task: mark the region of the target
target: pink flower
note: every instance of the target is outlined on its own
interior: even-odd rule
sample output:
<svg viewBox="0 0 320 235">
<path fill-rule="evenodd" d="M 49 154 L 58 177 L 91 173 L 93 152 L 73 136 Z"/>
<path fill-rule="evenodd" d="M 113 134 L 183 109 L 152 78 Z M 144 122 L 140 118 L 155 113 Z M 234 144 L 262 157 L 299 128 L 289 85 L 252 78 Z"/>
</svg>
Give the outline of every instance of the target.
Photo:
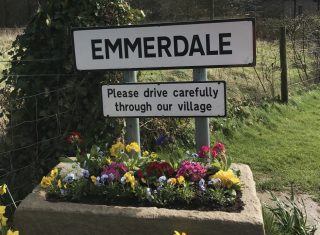
<svg viewBox="0 0 320 235">
<path fill-rule="evenodd" d="M 198 152 L 199 157 L 203 158 L 208 157 L 208 156 L 210 152 L 210 147 L 208 146 L 202 146 L 200 150 Z"/>
<path fill-rule="evenodd" d="M 122 163 L 120 163 L 112 162 L 110 165 L 105 167 L 102 171 L 101 175 L 108 175 L 112 174 L 115 180 L 120 180 L 120 179 L 124 174 L 124 173 L 128 171 L 128 169 L 126 165 Z"/>
<path fill-rule="evenodd" d="M 193 162 L 187 161 L 186 160 L 182 162 L 180 167 L 177 172 L 176 177 L 183 176 L 187 179 L 188 179 L 194 182 L 194 181 L 198 181 L 206 175 L 207 169 L 197 162 Z"/>
</svg>

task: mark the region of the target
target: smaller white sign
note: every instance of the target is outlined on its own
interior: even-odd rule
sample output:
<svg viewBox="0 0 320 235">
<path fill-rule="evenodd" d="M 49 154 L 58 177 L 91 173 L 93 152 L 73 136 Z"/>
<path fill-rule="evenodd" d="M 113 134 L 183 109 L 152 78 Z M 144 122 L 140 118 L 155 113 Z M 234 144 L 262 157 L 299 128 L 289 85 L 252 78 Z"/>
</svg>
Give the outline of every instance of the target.
<svg viewBox="0 0 320 235">
<path fill-rule="evenodd" d="M 211 82 L 190 82 L 168 83 L 134 83 L 128 84 L 106 85 L 102 86 L 103 110 L 104 116 L 109 117 L 226 117 L 226 87 L 224 81 L 213 81 Z"/>
</svg>

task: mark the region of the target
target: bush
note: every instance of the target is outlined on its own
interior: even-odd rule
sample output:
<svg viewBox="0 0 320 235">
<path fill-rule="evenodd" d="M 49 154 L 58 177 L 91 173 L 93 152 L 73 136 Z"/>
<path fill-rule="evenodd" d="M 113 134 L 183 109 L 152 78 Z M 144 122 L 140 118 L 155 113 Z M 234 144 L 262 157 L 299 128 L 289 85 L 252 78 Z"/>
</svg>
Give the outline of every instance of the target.
<svg viewBox="0 0 320 235">
<path fill-rule="evenodd" d="M 7 99 L 8 104 L 5 108 L 5 117 L 10 121 L 7 126 L 11 126 L 8 139 L 9 150 L 21 149 L 11 153 L 10 157 L 1 159 L 0 167 L 6 169 L 10 167 L 10 187 L 14 188 L 24 185 L 24 187 L 19 189 L 17 197 L 21 198 L 34 186 L 24 182 L 37 182 L 37 179 L 56 163 L 60 152 L 65 150 L 64 138 L 69 131 L 78 130 L 84 133 L 84 137 L 89 145 L 97 140 L 103 142 L 108 141 L 121 133 L 121 121 L 114 119 L 105 119 L 102 114 L 101 93 L 101 85 L 105 83 L 118 82 L 122 76 L 120 72 L 75 72 L 73 66 L 73 60 L 71 38 L 70 32 L 72 27 L 104 26 L 113 25 L 124 25 L 137 22 L 143 17 L 142 12 L 131 8 L 124 0 L 49 0 L 40 2 L 38 10 L 22 34 L 18 36 L 13 43 L 11 52 L 12 60 L 12 67 L 4 71 L 4 75 L 2 80 L 11 91 Z M 31 166 L 25 171 L 16 170 L 27 166 Z M 15 74 L 22 74 L 28 76 L 15 76 Z M 11 158 L 15 158 L 13 164 Z"/>
</svg>

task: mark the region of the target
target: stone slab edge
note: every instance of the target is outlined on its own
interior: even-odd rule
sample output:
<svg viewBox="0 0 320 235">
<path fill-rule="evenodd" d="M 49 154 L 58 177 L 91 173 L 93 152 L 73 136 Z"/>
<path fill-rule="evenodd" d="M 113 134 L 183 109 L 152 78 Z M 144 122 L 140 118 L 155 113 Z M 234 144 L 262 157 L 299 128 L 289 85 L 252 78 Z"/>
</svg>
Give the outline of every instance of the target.
<svg viewBox="0 0 320 235">
<path fill-rule="evenodd" d="M 233 164 L 231 168 L 240 170 L 241 174 L 240 179 L 242 184 L 242 200 L 245 205 L 244 209 L 240 213 L 218 212 L 207 212 L 191 210 L 176 210 L 151 207 L 129 207 L 98 205 L 91 205 L 75 203 L 59 202 L 49 202 L 45 200 L 45 192 L 38 187 L 23 200 L 16 211 L 14 217 L 14 221 L 16 228 L 20 230 L 21 234 L 28 235 L 49 235 L 53 234 L 70 235 L 74 234 L 81 235 L 119 234 L 120 235 L 131 234 L 155 234 L 160 235 L 173 234 L 173 230 L 186 231 L 188 235 L 218 235 L 222 234 L 253 235 L 264 235 L 263 219 L 262 214 L 261 205 L 256 193 L 255 184 L 252 173 L 248 165 L 240 164 Z"/>
</svg>

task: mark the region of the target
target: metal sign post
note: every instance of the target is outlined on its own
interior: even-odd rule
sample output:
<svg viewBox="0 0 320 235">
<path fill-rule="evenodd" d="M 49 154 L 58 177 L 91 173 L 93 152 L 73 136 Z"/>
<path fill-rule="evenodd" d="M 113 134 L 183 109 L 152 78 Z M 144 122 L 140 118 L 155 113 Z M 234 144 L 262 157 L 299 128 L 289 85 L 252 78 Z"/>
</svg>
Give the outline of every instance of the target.
<svg viewBox="0 0 320 235">
<path fill-rule="evenodd" d="M 139 118 L 127 118 L 125 119 L 126 125 L 126 137 L 125 135 L 126 141 L 127 143 L 136 142 L 137 142 L 140 147 L 140 133 L 139 122 Z M 137 83 L 137 75 L 136 71 L 124 71 L 124 82 L 127 83 Z"/>
<path fill-rule="evenodd" d="M 203 146 L 210 146 L 210 142 L 209 125 L 209 119 L 206 117 L 197 117 L 196 119 L 195 117 L 195 121 L 196 141 L 196 149 L 198 150 Z M 199 69 L 193 69 L 193 79 L 195 82 L 202 81 L 207 81 L 207 69 L 203 68 Z"/>
</svg>

